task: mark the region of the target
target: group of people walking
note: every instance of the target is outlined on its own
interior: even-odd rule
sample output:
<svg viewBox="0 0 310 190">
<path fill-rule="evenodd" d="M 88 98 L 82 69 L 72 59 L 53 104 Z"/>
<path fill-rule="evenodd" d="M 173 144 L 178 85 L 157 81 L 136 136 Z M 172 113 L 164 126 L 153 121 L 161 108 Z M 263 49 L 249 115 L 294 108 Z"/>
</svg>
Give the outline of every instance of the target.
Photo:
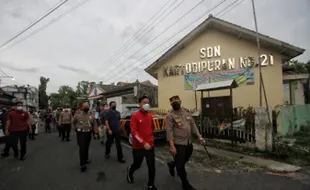
<svg viewBox="0 0 310 190">
<path fill-rule="evenodd" d="M 77 142 L 79 149 L 80 170 L 84 173 L 87 169 L 87 165 L 90 164 L 89 155 L 89 149 L 94 129 L 98 129 L 101 143 L 105 145 L 105 159 L 110 158 L 111 148 L 112 143 L 115 142 L 117 153 L 117 161 L 121 163 L 125 163 L 121 142 L 121 135 L 120 122 L 121 118 L 120 113 L 116 109 L 116 102 L 113 101 L 108 104 L 101 107 L 100 114 L 95 116 L 89 112 L 89 107 L 88 103 L 81 103 L 76 111 L 72 112 L 68 107 L 58 109 L 56 113 L 55 118 L 59 134 L 63 141 L 70 141 L 70 133 L 77 138 Z M 192 134 L 196 135 L 202 144 L 206 143 L 200 134 L 194 121 L 190 113 L 181 108 L 181 101 L 179 96 L 174 96 L 169 99 L 172 109 L 167 115 L 165 119 L 167 138 L 173 160 L 167 164 L 170 175 L 175 177 L 175 169 L 182 182 L 182 189 L 187 190 L 192 190 L 196 189 L 188 182 L 185 166 L 193 151 L 192 138 Z M 156 171 L 154 141 L 153 133 L 154 127 L 152 114 L 148 112 L 150 108 L 149 99 L 147 96 L 141 96 L 138 101 L 140 109 L 131 116 L 130 122 L 130 126 L 132 137 L 132 151 L 133 163 L 127 169 L 127 173 L 126 178 L 129 183 L 134 183 L 134 174 L 140 167 L 145 157 L 148 169 L 148 177 L 147 190 L 156 190 L 155 181 L 155 175 Z M 6 158 L 9 154 L 9 147 L 13 148 L 15 157 L 20 156 L 20 160 L 25 160 L 26 148 L 27 131 L 31 134 L 30 138 L 34 139 L 33 132 L 35 129 L 36 119 L 32 111 L 28 112 L 22 110 L 22 102 L 17 102 L 16 109 L 9 112 L 5 120 L 5 133 L 8 138 L 6 146 L 2 156 Z M 19 138 L 20 144 L 20 154 L 18 151 L 17 144 Z"/>
</svg>

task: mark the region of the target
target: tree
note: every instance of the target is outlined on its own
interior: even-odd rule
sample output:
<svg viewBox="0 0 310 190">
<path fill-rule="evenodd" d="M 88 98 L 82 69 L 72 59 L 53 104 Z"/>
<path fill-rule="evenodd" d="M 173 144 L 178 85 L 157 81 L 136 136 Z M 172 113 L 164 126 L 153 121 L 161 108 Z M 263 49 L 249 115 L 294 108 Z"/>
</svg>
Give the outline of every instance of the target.
<svg viewBox="0 0 310 190">
<path fill-rule="evenodd" d="M 89 90 L 90 89 L 97 83 L 93 82 L 85 81 L 80 81 L 77 86 L 76 93 L 77 97 L 87 97 Z"/>
<path fill-rule="evenodd" d="M 48 107 L 48 102 L 49 98 L 46 92 L 47 86 L 48 83 L 50 79 L 48 78 L 46 78 L 42 76 L 40 77 L 39 94 L 39 105 L 40 109 L 47 109 Z"/>
<path fill-rule="evenodd" d="M 76 107 L 77 103 L 77 94 L 72 87 L 68 86 L 60 86 L 58 92 L 61 103 L 62 106 L 69 105 L 71 107 Z"/>
<path fill-rule="evenodd" d="M 50 107 L 51 105 L 52 109 L 56 109 L 62 106 L 62 103 L 60 95 L 57 93 L 52 93 L 50 96 Z"/>
</svg>

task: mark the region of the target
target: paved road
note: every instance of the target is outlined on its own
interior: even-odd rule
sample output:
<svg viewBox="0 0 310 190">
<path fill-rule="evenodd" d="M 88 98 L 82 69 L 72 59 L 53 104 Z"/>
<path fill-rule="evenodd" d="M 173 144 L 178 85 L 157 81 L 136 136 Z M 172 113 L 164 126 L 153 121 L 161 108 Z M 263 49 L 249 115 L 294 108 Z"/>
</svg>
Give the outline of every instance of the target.
<svg viewBox="0 0 310 190">
<path fill-rule="evenodd" d="M 41 133 L 36 140 L 28 142 L 28 159 L 23 162 L 12 158 L 0 159 L 0 190 L 19 190 L 23 189 L 28 190 L 86 190 L 103 190 L 101 189 L 115 190 L 119 189 L 134 190 L 146 189 L 147 173 L 145 165 L 136 173 L 135 184 L 127 184 L 125 177 L 126 168 L 127 164 L 120 164 L 116 162 L 115 146 L 109 160 L 104 159 L 104 148 L 100 145 L 98 141 L 92 141 L 90 152 L 92 162 L 87 173 L 80 173 L 78 165 L 78 148 L 74 139 L 70 142 L 61 142 L 56 133 L 48 134 Z M 189 168 L 189 175 L 191 180 L 198 189 L 221 190 L 227 189 L 232 190 L 267 190 L 271 189 L 282 190 L 289 190 L 293 189 L 300 190 L 309 190 L 310 186 L 302 183 L 299 181 L 277 176 L 268 175 L 260 173 L 238 173 L 224 172 L 220 174 L 213 172 L 199 172 Z M 180 190 L 180 183 L 178 179 L 170 177 L 164 164 L 160 160 L 157 164 L 157 173 L 156 182 L 158 189 L 165 190 Z M 127 162 L 131 163 L 131 150 L 124 145 L 123 149 Z M 0 145 L 1 150 L 4 145 Z"/>
</svg>

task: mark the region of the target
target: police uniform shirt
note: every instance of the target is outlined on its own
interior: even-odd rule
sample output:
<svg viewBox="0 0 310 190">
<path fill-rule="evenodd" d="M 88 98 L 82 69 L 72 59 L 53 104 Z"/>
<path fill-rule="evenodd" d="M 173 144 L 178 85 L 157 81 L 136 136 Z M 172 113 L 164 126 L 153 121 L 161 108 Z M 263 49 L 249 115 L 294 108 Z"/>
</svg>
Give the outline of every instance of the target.
<svg viewBox="0 0 310 190">
<path fill-rule="evenodd" d="M 80 112 L 79 112 L 75 114 L 73 121 L 73 130 L 91 130 L 92 128 L 97 126 L 97 125 L 94 118 L 91 114 Z"/>
<path fill-rule="evenodd" d="M 170 111 L 167 115 L 165 121 L 166 125 L 166 129 L 167 139 L 169 141 L 173 140 L 174 144 L 181 145 L 187 145 L 192 143 L 191 133 L 192 134 L 196 134 L 198 137 L 199 133 L 199 132 L 194 120 L 190 113 L 181 108 L 177 112 L 173 111 Z"/>
</svg>

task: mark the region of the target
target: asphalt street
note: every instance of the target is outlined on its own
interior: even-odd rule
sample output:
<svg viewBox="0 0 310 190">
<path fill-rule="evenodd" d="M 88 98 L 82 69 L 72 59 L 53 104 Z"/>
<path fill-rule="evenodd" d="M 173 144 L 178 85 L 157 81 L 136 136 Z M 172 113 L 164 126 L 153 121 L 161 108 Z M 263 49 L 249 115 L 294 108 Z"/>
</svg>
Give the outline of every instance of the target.
<svg viewBox="0 0 310 190">
<path fill-rule="evenodd" d="M 95 190 L 100 189 L 117 190 L 121 189 L 134 190 L 146 189 L 147 177 L 147 169 L 144 163 L 140 170 L 135 173 L 135 184 L 128 184 L 126 180 L 126 166 L 132 162 L 130 147 L 124 145 L 123 150 L 127 163 L 123 164 L 117 162 L 115 146 L 112 147 L 111 159 L 104 159 L 104 148 L 98 141 L 92 140 L 90 155 L 91 163 L 86 173 L 81 173 L 79 169 L 78 154 L 78 148 L 74 137 L 71 142 L 61 142 L 56 133 L 47 134 L 41 133 L 37 136 L 35 141 L 28 141 L 28 155 L 27 160 L 23 161 L 16 160 L 12 157 L 0 159 L 0 190 L 78 190 Z M 197 189 L 220 190 L 228 189 L 231 190 L 273 190 L 309 190 L 310 186 L 301 182 L 301 181 L 279 176 L 268 175 L 263 173 L 238 173 L 226 172 L 218 173 L 210 171 L 199 171 L 189 167 L 188 173 L 189 178 Z M 180 190 L 181 184 L 178 178 L 173 178 L 169 175 L 163 160 L 157 158 L 156 184 L 157 188 L 163 190 Z M 1 150 L 4 145 L 0 145 Z"/>
</svg>

